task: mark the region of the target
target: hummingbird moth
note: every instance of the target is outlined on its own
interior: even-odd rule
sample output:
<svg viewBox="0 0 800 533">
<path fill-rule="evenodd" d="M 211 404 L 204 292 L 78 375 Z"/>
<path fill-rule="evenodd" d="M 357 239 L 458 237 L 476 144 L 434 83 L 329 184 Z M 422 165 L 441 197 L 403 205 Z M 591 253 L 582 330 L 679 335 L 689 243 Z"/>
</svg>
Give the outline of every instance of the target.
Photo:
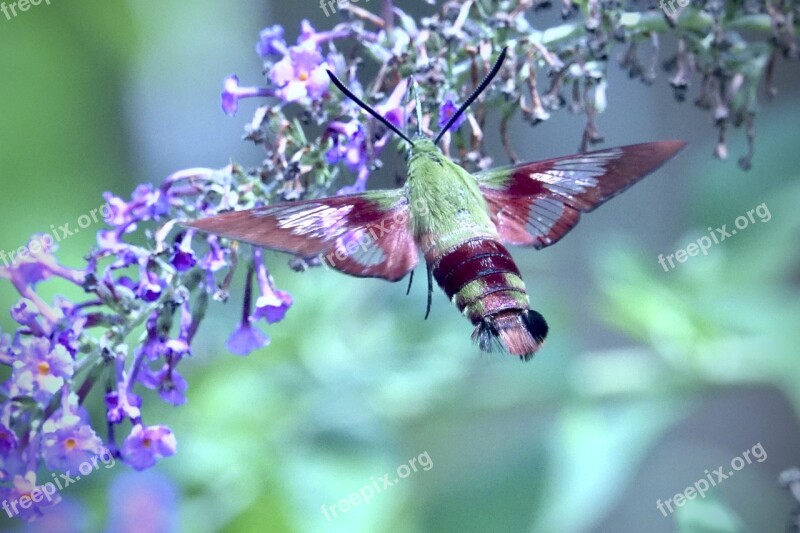
<svg viewBox="0 0 800 533">
<path fill-rule="evenodd" d="M 430 309 L 433 277 L 452 303 L 476 326 L 471 338 L 486 352 L 496 346 L 528 361 L 542 344 L 549 330 L 543 315 L 529 308 L 529 300 L 521 274 L 505 245 L 526 246 L 540 249 L 556 243 L 577 224 L 581 214 L 591 211 L 659 167 L 686 144 L 682 141 L 666 141 L 631 145 L 497 168 L 472 174 L 446 157 L 437 146 L 438 141 L 497 74 L 506 54 L 505 48 L 487 76 L 432 141 L 421 133 L 421 105 L 414 85 L 418 130 L 413 140 L 348 90 L 329 70 L 330 79 L 342 92 L 410 145 L 406 183 L 402 188 L 299 201 L 282 202 L 253 209 L 221 214 L 185 224 L 191 227 L 247 243 L 308 258 L 322 256 L 322 262 L 346 274 L 397 281 L 414 271 L 420 251 L 426 261 L 428 277 L 428 313 Z"/>
</svg>

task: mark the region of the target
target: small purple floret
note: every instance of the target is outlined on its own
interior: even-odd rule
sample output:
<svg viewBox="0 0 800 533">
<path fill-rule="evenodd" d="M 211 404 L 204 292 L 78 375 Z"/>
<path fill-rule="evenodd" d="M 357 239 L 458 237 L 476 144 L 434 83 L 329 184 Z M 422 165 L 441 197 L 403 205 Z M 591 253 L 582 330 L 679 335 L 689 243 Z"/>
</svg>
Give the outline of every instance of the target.
<svg viewBox="0 0 800 533">
<path fill-rule="evenodd" d="M 294 46 L 289 49 L 289 53 L 273 66 L 270 75 L 275 84 L 279 87 L 278 94 L 285 102 L 292 102 L 308 96 L 311 100 L 319 100 L 327 91 L 330 81 L 326 71 L 327 65 L 324 61 L 323 56 L 311 44 Z"/>
<path fill-rule="evenodd" d="M 239 87 L 239 78 L 235 75 L 231 75 L 224 81 L 224 89 L 221 95 L 221 105 L 224 112 L 228 115 L 233 116 L 237 112 L 239 99 L 253 97 L 265 97 L 274 95 L 274 91 L 266 88 L 250 87 Z"/>
<path fill-rule="evenodd" d="M 142 398 L 133 393 L 125 391 L 121 386 L 118 390 L 107 393 L 105 399 L 107 411 L 107 421 L 114 424 L 121 422 L 126 419 L 138 419 L 141 415 L 140 409 L 142 402 Z"/>
<path fill-rule="evenodd" d="M 88 424 L 80 423 L 71 424 L 67 423 L 63 426 L 50 428 L 54 431 L 44 433 L 42 437 L 42 454 L 48 469 L 59 471 L 76 470 L 84 462 L 100 454 L 103 449 L 102 441 Z M 72 417 L 65 417 L 71 422 Z"/>
<path fill-rule="evenodd" d="M 438 123 L 440 129 L 444 127 L 458 109 L 458 107 L 455 103 L 455 95 L 449 93 L 440 107 Z M 449 131 L 456 131 L 465 120 L 465 115 L 462 114 L 453 124 L 449 129 Z"/>
<path fill-rule="evenodd" d="M 259 348 L 266 346 L 271 342 L 270 338 L 253 325 L 249 318 L 247 321 L 240 323 L 236 330 L 231 334 L 226 343 L 228 350 L 234 354 L 244 356 Z"/>
<path fill-rule="evenodd" d="M 262 30 L 259 34 L 259 41 L 256 46 L 256 50 L 260 57 L 265 57 L 271 55 L 281 55 L 287 52 L 286 44 L 283 38 L 284 30 L 280 25 L 273 25 Z"/>
<path fill-rule="evenodd" d="M 133 427 L 130 434 L 125 440 L 121 449 L 121 454 L 124 461 L 137 470 L 143 470 L 155 465 L 158 459 L 172 455 L 176 452 L 177 444 L 175 437 L 170 428 L 163 425 L 145 426 L 138 424 Z"/>
</svg>

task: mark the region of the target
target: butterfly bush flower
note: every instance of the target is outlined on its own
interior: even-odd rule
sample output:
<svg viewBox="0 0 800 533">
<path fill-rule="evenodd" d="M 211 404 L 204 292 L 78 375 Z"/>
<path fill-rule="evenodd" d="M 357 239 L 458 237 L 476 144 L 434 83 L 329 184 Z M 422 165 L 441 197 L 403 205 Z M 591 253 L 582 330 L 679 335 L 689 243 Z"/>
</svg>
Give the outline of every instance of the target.
<svg viewBox="0 0 800 533">
<path fill-rule="evenodd" d="M 10 378 L 0 385 L 0 490 L 11 498 L 31 490 L 32 473 L 41 466 L 53 472 L 66 472 L 102 453 L 108 453 L 137 469 L 144 469 L 175 453 L 178 440 L 167 426 L 150 422 L 138 390 L 151 387 L 169 405 L 185 404 L 189 385 L 178 365 L 191 356 L 191 346 L 211 300 L 226 300 L 237 254 L 231 242 L 182 229 L 177 222 L 223 210 L 240 208 L 243 196 L 253 203 L 253 176 L 235 165 L 218 170 L 194 169 L 178 172 L 167 178 L 162 186 L 142 185 L 127 200 L 109 193 L 105 195 L 112 210 L 84 266 L 76 269 L 59 263 L 48 241 L 26 260 L 1 268 L 0 273 L 23 297 L 9 312 L 19 326 L 13 335 L 0 333 L 0 364 L 8 366 Z M 270 325 L 283 318 L 293 299 L 277 287 L 264 266 L 259 268 L 260 292 L 256 319 Z M 74 301 L 58 296 L 49 301 L 38 295 L 39 286 L 56 278 L 85 292 L 85 298 Z M 105 417 L 93 420 L 82 407 L 92 389 L 104 387 Z M 34 518 L 45 511 L 45 505 L 36 505 L 23 517 Z M 131 244 L 142 232 L 145 244 Z M 133 333 L 140 324 L 145 327 L 142 336 Z"/>
<path fill-rule="evenodd" d="M 13 365 L 12 383 L 18 393 L 26 394 L 40 401 L 48 401 L 53 395 L 59 391 L 67 379 L 73 375 L 73 359 L 63 344 L 52 345 L 48 340 L 41 338 L 34 338 L 21 346 L 20 357 L 16 359 Z"/>
<path fill-rule="evenodd" d="M 286 102 L 292 102 L 307 97 L 312 100 L 318 100 L 326 93 L 329 83 L 329 78 L 326 72 L 327 66 L 322 55 L 313 45 L 313 41 L 306 41 L 310 43 L 291 47 L 287 55 L 272 67 L 270 75 L 275 84 L 279 87 L 278 96 Z"/>
<path fill-rule="evenodd" d="M 194 232 L 190 229 L 180 241 L 181 242 L 174 245 L 174 251 L 171 262 L 177 271 L 182 272 L 189 270 L 198 262 L 191 247 L 191 242 Z"/>
<path fill-rule="evenodd" d="M 233 333 L 227 338 L 226 346 L 230 352 L 239 355 L 247 355 L 259 348 L 269 345 L 271 338 L 260 330 L 256 324 L 258 318 L 255 313 L 266 312 L 266 308 L 262 312 L 257 308 L 255 312 L 251 309 L 252 297 L 252 280 L 255 269 L 259 267 L 251 265 L 248 271 L 244 294 L 244 301 L 241 321 Z M 254 252 L 254 263 L 260 263 L 260 252 Z M 281 302 L 276 298 L 277 309 L 280 309 Z M 272 301 L 268 300 L 263 304 L 264 308 Z"/>
<path fill-rule="evenodd" d="M 147 387 L 158 391 L 161 398 L 166 402 L 173 405 L 181 405 L 186 402 L 186 392 L 188 385 L 186 381 L 175 368 L 171 363 L 165 363 L 160 370 L 155 372 L 147 370 L 142 373 L 141 382 Z"/>
<path fill-rule="evenodd" d="M 438 124 L 440 129 L 444 127 L 457 111 L 458 107 L 454 101 L 455 97 L 452 93 L 449 93 L 439 108 L 439 115 Z M 462 113 L 452 125 L 450 129 L 453 131 L 457 130 L 464 121 L 466 117 Z"/>
<path fill-rule="evenodd" d="M 105 398 L 108 422 L 115 424 L 127 419 L 135 420 L 140 418 L 141 414 L 140 408 L 142 403 L 141 397 L 133 393 L 129 392 L 124 387 L 107 393 Z"/>
<path fill-rule="evenodd" d="M 175 437 L 171 430 L 163 425 L 150 426 L 146 427 L 137 423 L 122 445 L 121 454 L 124 460 L 136 470 L 142 470 L 152 466 L 161 458 L 171 456 L 176 452 L 177 444 Z"/>
<path fill-rule="evenodd" d="M 62 500 L 56 491 L 46 499 L 41 493 L 42 489 L 37 483 L 37 477 L 35 472 L 29 470 L 22 474 L 15 474 L 9 483 L 7 487 L 0 487 L 0 500 L 8 502 L 17 502 L 15 508 L 19 513 L 14 515 L 26 520 L 32 520 L 41 515 L 44 510 L 59 503 Z M 22 498 L 27 498 L 25 508 L 21 503 Z M 39 494 L 33 494 L 38 488 Z"/>
<path fill-rule="evenodd" d="M 77 470 L 80 464 L 102 453 L 103 448 L 102 441 L 91 427 L 84 423 L 70 423 L 65 421 L 51 424 L 50 431 L 45 430 L 42 436 L 42 454 L 46 467 L 53 471 Z"/>
<path fill-rule="evenodd" d="M 331 123 L 328 127 L 328 131 L 332 133 L 333 145 L 326 153 L 326 161 L 330 164 L 335 164 L 343 160 L 349 170 L 354 171 L 358 169 L 369 161 L 369 154 L 367 153 L 366 136 L 363 126 L 355 120 L 346 123 L 338 122 Z"/>
<path fill-rule="evenodd" d="M 270 337 L 262 332 L 255 325 L 253 316 L 244 317 L 236 329 L 230 336 L 226 342 L 227 349 L 232 353 L 238 355 L 248 355 L 255 350 L 267 346 L 271 341 Z"/>
<path fill-rule="evenodd" d="M 288 52 L 284 37 L 284 28 L 279 25 L 274 25 L 263 30 L 259 33 L 259 40 L 256 46 L 256 51 L 259 56 L 264 57 L 275 55 L 284 55 Z"/>
<path fill-rule="evenodd" d="M 375 110 L 382 116 L 395 126 L 401 128 L 406 126 L 406 114 L 408 110 L 402 104 L 408 90 L 408 80 L 404 79 L 397 84 L 392 91 L 386 101 L 375 106 Z"/>
<path fill-rule="evenodd" d="M 235 75 L 231 75 L 224 81 L 224 89 L 221 95 L 222 108 L 225 113 L 232 116 L 235 115 L 238 109 L 238 100 L 244 98 L 273 96 L 276 92 L 268 88 L 252 87 L 240 87 L 239 82 L 239 78 Z"/>
<path fill-rule="evenodd" d="M 260 293 L 255 305 L 255 310 L 252 316 L 255 319 L 264 318 L 268 324 L 278 323 L 282 320 L 293 303 L 293 299 L 290 294 L 274 287 L 274 282 L 265 265 L 260 250 L 254 250 L 253 254 L 256 267 L 256 275 Z"/>
<path fill-rule="evenodd" d="M 608 105 L 607 92 L 614 89 L 606 74 L 614 57 L 631 77 L 653 84 L 662 63 L 678 101 L 696 89 L 696 105 L 712 114 L 719 133 L 717 153 L 724 154 L 731 127 L 744 126 L 749 147 L 739 164 L 746 169 L 752 159 L 758 86 L 764 81 L 770 92 L 778 58 L 798 60 L 797 33 L 787 21 L 800 19 L 800 6 L 788 1 L 772 6 L 749 2 L 726 6 L 715 0 L 695 0 L 676 17 L 631 3 L 595 2 L 582 14 L 583 4 L 567 2 L 560 25 L 542 30 L 538 12 L 551 3 L 538 1 L 443 3 L 433 15 L 416 20 L 388 0 L 375 16 L 370 4 L 341 10 L 347 21 L 320 31 L 306 21 L 290 28 L 270 24 L 257 36 L 255 60 L 259 62 L 265 78 L 243 87 L 234 74 L 224 80 L 220 107 L 229 116 L 251 103 L 255 114 L 244 126 L 245 140 L 255 145 L 263 162 L 256 167 L 188 168 L 167 176 L 160 185 L 138 184 L 128 198 L 107 191 L 103 227 L 81 265 L 64 265 L 57 259 L 57 246 L 49 235 L 34 235 L 28 243 L 29 254 L 0 266 L 0 281 L 18 292 L 20 299 L 9 311 L 17 330 L 0 335 L 0 361 L 9 377 L 0 386 L 0 499 L 17 499 L 34 491 L 39 470 L 65 471 L 105 450 L 138 471 L 177 453 L 177 438 L 169 427 L 159 423 L 141 397 L 143 388 L 157 391 L 159 400 L 175 406 L 191 401 L 190 367 L 196 336 L 206 316 L 234 293 L 243 295 L 240 319 L 225 343 L 231 354 L 269 357 L 270 335 L 290 313 L 295 299 L 277 286 L 260 251 L 224 238 L 184 229 L 183 223 L 224 212 L 256 208 L 280 201 L 363 192 L 391 146 L 403 146 L 393 133 L 332 87 L 326 69 L 347 82 L 351 90 L 399 130 L 428 132 L 444 124 L 475 89 L 502 48 L 508 47 L 508 57 L 493 84 L 472 104 L 469 124 L 455 123 L 442 141 L 458 147 L 450 153 L 468 170 L 483 168 L 491 162 L 484 148 L 484 118 L 496 110 L 500 124 L 498 134 L 512 161 L 507 125 L 516 114 L 533 126 L 567 111 L 584 115 L 586 122 L 581 148 L 600 141 L 599 117 Z M 665 57 L 656 50 L 648 64 L 638 57 L 641 43 L 657 45 L 659 35 L 676 34 L 677 50 Z M 69 286 L 76 299 L 43 297 L 41 286 Z M 321 264 L 320 257 L 290 257 L 291 268 L 301 270 Z M 24 518 L 36 518 L 57 500 L 57 495 L 24 511 Z M 408 80 L 413 77 L 418 84 L 422 118 L 419 124 Z M 83 404 L 100 397 L 102 415 L 90 417 Z M 243 290 L 233 286 L 237 269 L 246 271 Z M 292 31 L 298 34 L 295 44 L 287 44 Z"/>
</svg>

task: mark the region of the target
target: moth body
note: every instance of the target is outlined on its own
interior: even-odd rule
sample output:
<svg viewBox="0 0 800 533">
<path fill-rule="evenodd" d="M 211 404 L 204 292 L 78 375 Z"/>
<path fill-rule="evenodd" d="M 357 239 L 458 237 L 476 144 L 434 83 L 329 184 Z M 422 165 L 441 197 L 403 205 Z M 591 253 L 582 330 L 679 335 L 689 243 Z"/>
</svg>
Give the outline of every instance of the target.
<svg viewBox="0 0 800 533">
<path fill-rule="evenodd" d="M 490 217 L 486 202 L 474 176 L 444 156 L 429 139 L 417 139 L 411 150 L 408 171 L 408 185 L 412 227 L 417 245 L 425 258 L 428 268 L 447 297 L 476 327 L 472 337 L 485 352 L 498 342 L 511 354 L 528 358 L 536 352 L 546 336 L 548 328 L 544 318 L 538 313 L 529 309 L 529 299 L 519 270 L 507 249 L 500 243 L 497 230 Z"/>
</svg>

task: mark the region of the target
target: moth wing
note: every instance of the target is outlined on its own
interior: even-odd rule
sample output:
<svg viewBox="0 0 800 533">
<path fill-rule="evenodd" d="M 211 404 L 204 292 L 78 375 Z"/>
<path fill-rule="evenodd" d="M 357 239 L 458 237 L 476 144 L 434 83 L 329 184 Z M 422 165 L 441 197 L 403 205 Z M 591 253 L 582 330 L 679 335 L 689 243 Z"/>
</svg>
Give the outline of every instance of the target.
<svg viewBox="0 0 800 533">
<path fill-rule="evenodd" d="M 475 175 L 501 239 L 504 244 L 531 246 L 540 249 L 556 243 L 578 223 L 581 213 L 589 212 L 628 188 L 675 155 L 686 143 L 682 141 L 663 141 L 625 146 L 488 170 Z"/>
<path fill-rule="evenodd" d="M 226 213 L 187 223 L 189 227 L 247 243 L 308 258 L 319 256 L 334 269 L 358 277 L 375 277 L 393 281 L 401 279 L 417 265 L 418 251 L 411 230 L 409 201 L 401 189 L 309 200 L 284 202 L 253 209 Z"/>
</svg>

